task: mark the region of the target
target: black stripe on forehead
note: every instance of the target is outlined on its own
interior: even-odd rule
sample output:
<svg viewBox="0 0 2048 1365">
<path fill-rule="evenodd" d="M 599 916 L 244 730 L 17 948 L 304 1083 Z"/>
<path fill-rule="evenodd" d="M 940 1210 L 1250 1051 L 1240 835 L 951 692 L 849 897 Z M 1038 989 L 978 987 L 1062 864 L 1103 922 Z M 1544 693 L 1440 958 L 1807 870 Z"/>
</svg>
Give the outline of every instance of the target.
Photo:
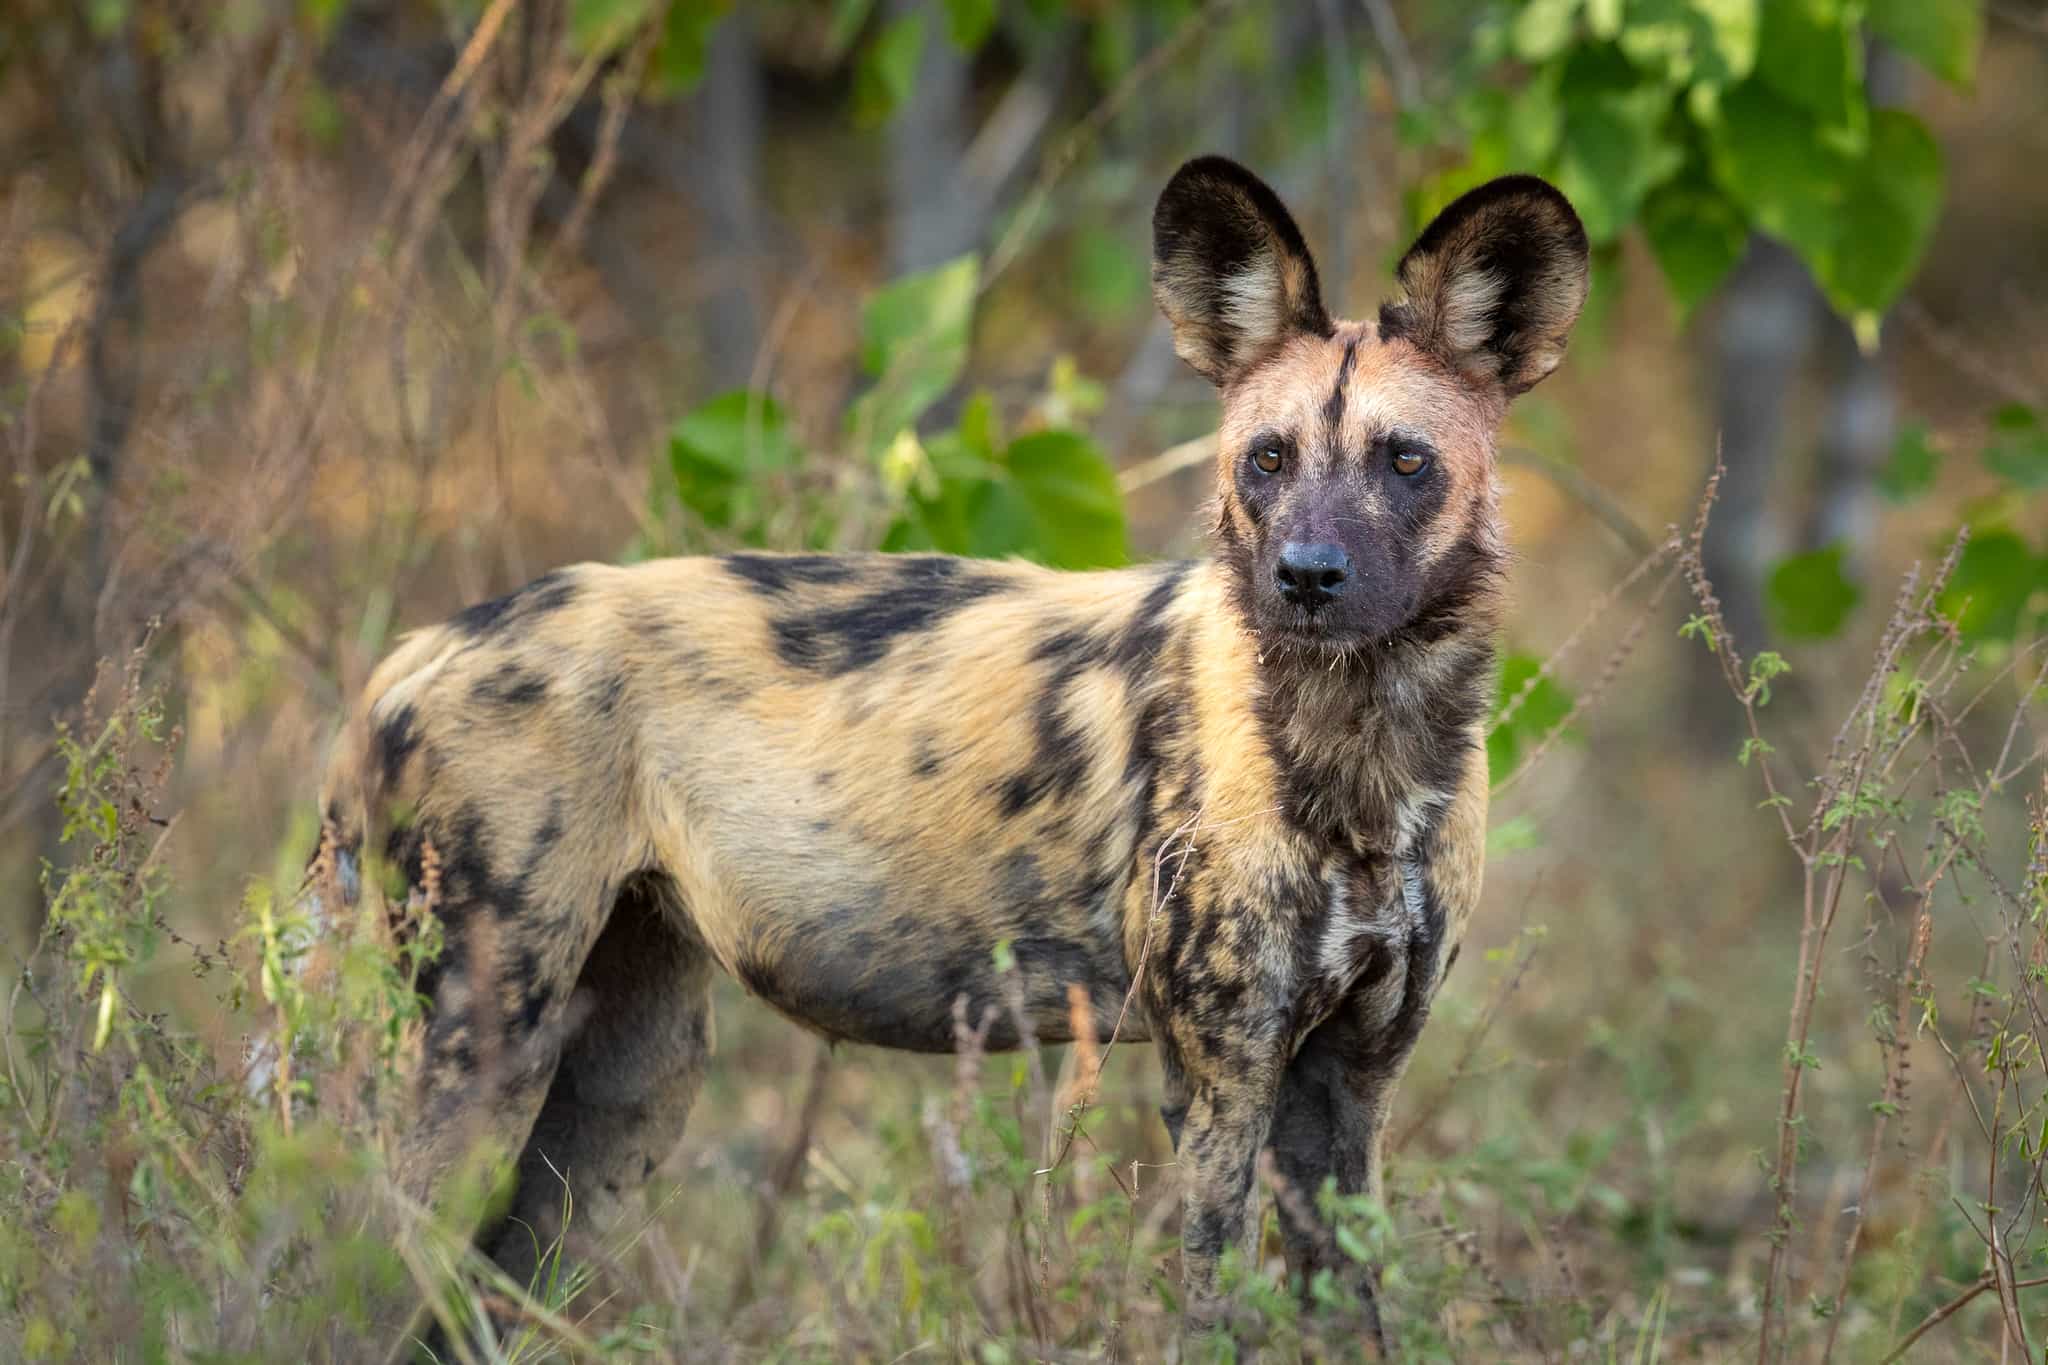
<svg viewBox="0 0 2048 1365">
<path fill-rule="evenodd" d="M 1349 377 L 1355 358 L 1359 341 L 1358 336 L 1354 334 L 1346 344 L 1333 389 L 1323 408 L 1323 415 L 1326 431 L 1333 443 L 1337 438 L 1342 424 L 1345 408 L 1345 397 Z"/>
</svg>

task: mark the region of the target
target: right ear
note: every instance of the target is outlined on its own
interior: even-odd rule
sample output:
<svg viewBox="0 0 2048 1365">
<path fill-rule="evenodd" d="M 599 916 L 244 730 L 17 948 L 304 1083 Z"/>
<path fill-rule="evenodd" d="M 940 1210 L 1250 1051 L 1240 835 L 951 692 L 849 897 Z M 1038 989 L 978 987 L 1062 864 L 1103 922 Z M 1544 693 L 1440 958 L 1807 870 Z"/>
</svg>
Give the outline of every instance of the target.
<svg viewBox="0 0 2048 1365">
<path fill-rule="evenodd" d="M 1153 293 L 1172 328 L 1176 353 L 1220 387 L 1228 385 L 1287 337 L 1300 331 L 1326 337 L 1334 330 L 1321 300 L 1315 266 L 1300 231 L 1275 193 L 1252 173 L 1228 159 L 1209 155 L 1183 164 L 1162 192 L 1154 213 Z"/>
</svg>

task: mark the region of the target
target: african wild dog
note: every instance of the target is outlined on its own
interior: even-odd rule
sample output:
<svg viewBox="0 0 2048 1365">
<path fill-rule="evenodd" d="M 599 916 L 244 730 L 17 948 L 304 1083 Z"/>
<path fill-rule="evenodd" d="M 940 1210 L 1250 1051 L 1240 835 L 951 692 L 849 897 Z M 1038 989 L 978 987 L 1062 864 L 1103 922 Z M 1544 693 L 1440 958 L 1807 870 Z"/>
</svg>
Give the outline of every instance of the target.
<svg viewBox="0 0 2048 1365">
<path fill-rule="evenodd" d="M 710 1049 L 709 985 L 715 968 L 826 1038 L 917 1050 L 950 1050 L 957 997 L 975 1018 L 999 999 L 993 947 L 1008 939 L 1038 1038 L 1070 1036 L 1068 985 L 1083 986 L 1103 1037 L 1137 981 L 1122 1037 L 1156 1044 L 1185 1193 L 1183 1252 L 1190 1327 L 1222 1318 L 1219 1259 L 1247 1237 L 1260 1149 L 1296 1188 L 1376 1192 L 1387 1104 L 1479 894 L 1488 782 L 1483 743 L 1503 554 L 1493 443 L 1507 403 L 1558 365 L 1587 288 L 1587 241 L 1567 200 L 1539 179 L 1501 178 L 1445 208 L 1399 263 L 1400 298 L 1363 323 L 1329 317 L 1303 237 L 1271 189 L 1233 162 L 1205 157 L 1180 168 L 1155 208 L 1153 285 L 1182 357 L 1219 387 L 1222 406 L 1213 553 L 1200 560 L 1086 574 L 932 556 L 747 554 L 565 569 L 406 639 L 376 673 L 330 768 L 321 806 L 344 889 L 357 895 L 365 849 L 436 893 L 447 946 L 429 973 L 416 1114 L 393 1160 L 410 1188 L 430 1192 L 463 1134 L 491 1133 L 520 1156 L 512 1225 L 485 1244 L 516 1275 L 555 1222 L 565 1177 L 580 1211 L 600 1210 L 650 1175 L 681 1134 Z M 1287 1220 L 1289 1266 L 1352 1273 L 1320 1232 Z M 485 1049 L 513 1062 L 481 1082 Z M 998 1010 L 994 1045 L 1016 1042 Z"/>
</svg>

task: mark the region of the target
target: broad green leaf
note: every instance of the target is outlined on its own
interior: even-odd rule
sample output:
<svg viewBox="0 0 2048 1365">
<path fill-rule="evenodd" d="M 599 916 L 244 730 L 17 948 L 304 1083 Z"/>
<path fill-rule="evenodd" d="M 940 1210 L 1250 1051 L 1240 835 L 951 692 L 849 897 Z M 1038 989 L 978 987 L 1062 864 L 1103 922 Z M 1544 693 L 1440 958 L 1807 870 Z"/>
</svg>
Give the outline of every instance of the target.
<svg viewBox="0 0 2048 1365">
<path fill-rule="evenodd" d="M 1119 565 L 1129 559 L 1122 505 L 1114 470 L 1092 441 L 1071 431 L 1047 430 L 1016 438 L 1003 457 L 1012 484 L 1037 521 L 1035 543 L 1027 554 L 1053 567 L 1078 569 Z"/>
<path fill-rule="evenodd" d="M 1774 627 L 1787 638 L 1827 638 L 1837 633 L 1860 599 L 1861 589 L 1844 575 L 1844 547 L 1837 544 L 1782 559 L 1773 569 L 1765 585 L 1766 606 Z"/>
<path fill-rule="evenodd" d="M 1982 40 L 1984 22 L 1982 0 L 1868 0 L 1868 22 L 1871 30 L 1947 82 L 1967 89 L 1974 80 L 1977 52 Z"/>
<path fill-rule="evenodd" d="M 1741 211 L 1713 186 L 1688 180 L 1670 182 L 1651 193 L 1642 204 L 1641 219 L 1647 241 L 1678 307 L 1681 321 L 1712 294 L 1740 261 L 1748 241 L 1748 225 Z"/>
<path fill-rule="evenodd" d="M 1572 705 L 1571 697 L 1552 677 L 1538 681 L 1514 714 L 1504 724 L 1499 719 L 1506 707 L 1541 670 L 1541 660 L 1526 654 L 1510 654 L 1502 660 L 1496 692 L 1494 722 L 1487 739 L 1490 781 L 1496 785 L 1506 779 L 1523 760 L 1525 749 L 1532 748 L 1566 719 Z"/>
<path fill-rule="evenodd" d="M 1689 6 L 1705 26 L 1705 39 L 1699 46 L 1699 67 L 1695 79 L 1730 85 L 1748 77 L 1754 69 L 1760 43 L 1761 7 L 1767 0 L 1690 0 Z"/>
<path fill-rule="evenodd" d="M 1817 272 L 1830 301 L 1846 315 L 1884 313 L 1913 279 L 1932 237 L 1942 200 L 1944 175 L 1941 155 L 1932 136 L 1916 116 L 1901 110 L 1883 109 L 1872 111 L 1866 156 L 1847 170 L 1837 236 Z"/>
<path fill-rule="evenodd" d="M 979 278 L 979 259 L 971 253 L 936 268 L 892 282 L 874 294 L 863 309 L 861 358 L 864 368 L 878 383 L 854 405 L 848 419 L 854 431 L 864 433 L 870 450 L 883 449 L 903 427 L 914 425 L 923 412 L 957 382 L 968 356 L 974 301 Z"/>
<path fill-rule="evenodd" d="M 1720 103 L 1720 119 L 1709 129 L 1711 161 L 1716 179 L 1732 200 L 1748 209 L 1757 225 L 1784 242 L 1816 270 L 1824 266 L 1840 229 L 1840 213 L 1851 162 L 1823 138 L 1821 129 L 1810 113 L 1753 78 L 1726 92 Z"/>
<path fill-rule="evenodd" d="M 1758 0 L 1628 0 L 1624 23 L 1616 37 L 1617 46 L 1633 65 L 1654 74 L 1671 86 L 1727 86 L 1748 77 L 1755 65 L 1759 30 Z"/>
<path fill-rule="evenodd" d="M 999 0 L 943 0 L 949 40 L 956 46 L 967 53 L 978 52 L 993 28 L 998 15 Z"/>
<path fill-rule="evenodd" d="M 801 455 L 787 429 L 785 414 L 772 399 L 740 390 L 717 396 L 676 421 L 669 432 L 669 464 L 680 500 L 710 527 L 723 528 L 736 524 L 751 480 L 760 475 L 788 471 L 801 462 Z"/>
<path fill-rule="evenodd" d="M 788 470 L 797 464 L 801 456 L 788 431 L 785 412 L 773 398 L 747 390 L 734 390 L 710 399 L 672 424 L 670 435 L 671 448 L 689 451 L 690 458 L 731 471 L 735 476 Z"/>
<path fill-rule="evenodd" d="M 884 123 L 908 98 L 913 90 L 925 40 L 925 15 L 913 12 L 886 25 L 873 39 L 858 61 L 855 74 L 854 117 L 857 126 L 870 129 Z"/>
<path fill-rule="evenodd" d="M 1058 568 L 1094 568 L 1122 564 L 1128 557 L 1122 509 L 1113 471 L 1091 442 L 1069 431 L 1047 430 L 1017 438 L 994 464 L 977 454 L 959 432 L 945 432 L 928 443 L 929 477 L 913 490 L 907 509 L 884 537 L 884 550 L 933 550 L 986 558 L 1023 557 Z"/>
<path fill-rule="evenodd" d="M 1780 97 L 1806 110 L 1829 132 L 1846 134 L 1848 151 L 1860 147 L 1867 107 L 1863 91 L 1861 34 L 1855 24 L 1848 21 L 1843 0 L 1771 0 L 1762 6 L 1755 72 L 1758 80 Z"/>
<path fill-rule="evenodd" d="M 1558 185 L 1573 202 L 1594 244 L 1610 243 L 1634 220 L 1647 192 L 1679 170 L 1685 155 L 1665 131 L 1672 105 L 1669 92 L 1656 85 L 1630 85 L 1615 89 L 1613 70 L 1628 71 L 1624 63 L 1598 70 L 1595 62 L 1574 60 L 1568 67 L 1559 90 L 1565 115 L 1555 168 Z"/>
<path fill-rule="evenodd" d="M 1881 494 L 1894 503 L 1907 502 L 1932 486 L 1941 458 L 1941 452 L 1931 444 L 1928 431 L 1923 424 L 1913 423 L 1901 428 L 1885 466 L 1877 475 L 1876 484 Z"/>
<path fill-rule="evenodd" d="M 1956 624 L 1965 638 L 1973 640 L 2013 640 L 2035 594 L 2048 588 L 2048 559 L 2036 556 L 2026 542 L 2010 529 L 1996 528 L 1975 532 L 1965 547 L 1956 570 L 1942 596 L 1940 607 Z"/>
<path fill-rule="evenodd" d="M 2048 429 L 2033 410 L 2021 404 L 2010 404 L 1995 413 L 1991 438 L 1983 454 L 1984 463 L 1991 471 L 2022 489 L 2048 488 Z"/>
<path fill-rule="evenodd" d="M 913 486 L 904 511 L 884 536 L 880 548 L 889 551 L 933 550 L 953 554 L 989 554 L 987 550 L 977 549 L 976 523 L 986 502 L 998 493 L 998 466 L 967 448 L 958 433 L 943 433 L 925 445 L 928 464 L 924 477 Z M 1007 546 L 994 553 L 1021 552 L 1021 547 Z"/>
</svg>

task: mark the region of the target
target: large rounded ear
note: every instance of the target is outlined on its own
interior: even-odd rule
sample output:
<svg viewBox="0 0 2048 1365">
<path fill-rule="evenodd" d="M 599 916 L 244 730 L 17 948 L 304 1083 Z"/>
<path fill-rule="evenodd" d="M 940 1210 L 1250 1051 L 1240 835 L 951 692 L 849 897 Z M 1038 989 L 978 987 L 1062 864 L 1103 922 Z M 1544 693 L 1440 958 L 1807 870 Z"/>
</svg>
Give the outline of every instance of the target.
<svg viewBox="0 0 2048 1365">
<path fill-rule="evenodd" d="M 1252 173 L 1228 159 L 1212 156 L 1191 160 L 1178 170 L 1160 196 L 1154 215 L 1153 293 L 1172 329 L 1177 354 L 1220 387 L 1232 382 L 1265 353 L 1297 331 L 1329 336 L 1333 328 L 1321 300 L 1315 266 L 1301 233 L 1275 193 Z"/>
<path fill-rule="evenodd" d="M 1500 178 L 1467 192 L 1443 210 L 1403 256 L 1396 273 L 1405 298 L 1382 307 L 1379 327 L 1383 338 L 1403 337 L 1441 358 L 1474 383 L 1500 387 L 1511 398 L 1536 384 L 1559 364 L 1589 287 L 1588 242 L 1578 216 L 1561 192 L 1535 176 L 1519 175 Z"/>
</svg>

